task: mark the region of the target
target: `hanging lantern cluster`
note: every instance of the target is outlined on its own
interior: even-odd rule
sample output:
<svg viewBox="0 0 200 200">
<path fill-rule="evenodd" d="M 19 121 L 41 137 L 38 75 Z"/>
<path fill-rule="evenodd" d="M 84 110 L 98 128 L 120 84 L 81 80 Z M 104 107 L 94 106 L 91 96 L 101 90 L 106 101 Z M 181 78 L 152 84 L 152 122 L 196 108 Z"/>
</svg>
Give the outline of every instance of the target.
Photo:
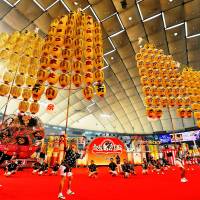
<svg viewBox="0 0 200 200">
<path fill-rule="evenodd" d="M 163 108 L 168 107 L 177 107 L 177 115 L 182 118 L 192 118 L 192 112 L 200 112 L 200 85 L 199 87 L 200 79 L 200 72 L 191 70 L 193 68 L 186 68 L 181 72 L 178 71 L 179 66 L 173 59 L 171 55 L 164 55 L 164 51 L 161 49 L 156 49 L 154 45 L 150 44 L 145 44 L 143 48 L 141 48 L 139 53 L 136 54 L 135 58 L 137 62 L 137 65 L 141 79 L 142 89 L 145 96 L 145 101 L 147 116 L 152 119 L 157 119 L 162 118 Z M 197 120 L 200 120 L 200 116 L 196 117 Z"/>
<path fill-rule="evenodd" d="M 186 94 L 191 107 L 190 109 L 191 111 L 191 116 L 192 114 L 192 110 L 193 112 L 194 117 L 197 121 L 197 126 L 200 127 L 200 71 L 195 71 L 190 67 L 186 67 L 188 68 L 184 68 L 181 75 L 183 81 L 183 85 L 186 89 Z"/>
<path fill-rule="evenodd" d="M 32 96 L 32 88 L 35 84 L 37 79 L 37 75 L 40 63 L 39 62 L 42 50 L 42 46 L 44 45 L 44 39 L 40 38 L 38 34 L 33 32 L 25 31 L 21 33 L 17 31 L 10 35 L 10 36 L 4 33 L 0 34 L 0 61 L 2 61 L 5 68 L 2 79 L 3 83 L 0 84 L 0 95 L 3 96 L 7 95 L 10 91 L 11 96 L 16 99 L 20 97 L 23 99 L 19 104 L 18 110 L 22 113 L 27 112 L 29 109 L 31 113 L 35 114 L 37 110 L 35 107 L 35 103 L 39 108 L 39 104 L 34 101 L 39 101 Z M 35 102 L 29 103 L 31 96 L 33 101 Z"/>
<path fill-rule="evenodd" d="M 102 69 L 104 65 L 103 58 L 103 49 L 101 28 L 99 23 L 93 21 L 93 17 L 81 11 L 77 11 L 53 20 L 51 24 L 42 49 L 42 55 L 40 61 L 40 68 L 37 75 L 37 82 L 42 85 L 47 84 L 48 86 L 45 92 L 46 97 L 48 100 L 52 100 L 56 98 L 58 92 L 57 87 L 65 88 L 72 83 L 76 88 L 83 86 L 83 94 L 86 99 L 91 100 L 94 94 L 94 88 L 97 95 L 101 97 L 105 96 L 106 89 L 104 83 L 104 73 Z M 93 89 L 94 82 L 96 83 Z"/>
</svg>

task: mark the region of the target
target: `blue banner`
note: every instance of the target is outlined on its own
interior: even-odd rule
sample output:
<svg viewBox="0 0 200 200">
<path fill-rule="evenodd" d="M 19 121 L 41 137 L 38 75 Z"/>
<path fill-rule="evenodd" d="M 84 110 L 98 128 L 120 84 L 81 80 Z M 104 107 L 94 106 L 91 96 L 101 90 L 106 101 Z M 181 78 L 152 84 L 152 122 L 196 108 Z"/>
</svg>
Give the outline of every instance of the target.
<svg viewBox="0 0 200 200">
<path fill-rule="evenodd" d="M 160 134 L 159 137 L 159 141 L 162 143 L 171 143 L 171 138 L 170 134 Z"/>
</svg>

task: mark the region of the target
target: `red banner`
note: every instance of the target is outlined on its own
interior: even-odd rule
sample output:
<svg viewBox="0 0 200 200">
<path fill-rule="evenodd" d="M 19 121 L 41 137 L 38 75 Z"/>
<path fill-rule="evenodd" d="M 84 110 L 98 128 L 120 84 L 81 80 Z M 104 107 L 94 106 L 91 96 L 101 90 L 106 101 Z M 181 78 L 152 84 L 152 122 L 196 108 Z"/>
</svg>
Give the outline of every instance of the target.
<svg viewBox="0 0 200 200">
<path fill-rule="evenodd" d="M 105 165 L 109 164 L 110 160 L 110 158 L 114 158 L 114 161 L 117 154 L 120 156 L 122 163 L 124 158 L 127 158 L 127 155 L 125 146 L 123 142 L 117 138 L 113 137 L 98 137 L 100 138 L 95 138 L 90 144 L 88 147 L 88 162 L 90 162 L 90 160 L 94 160 L 96 164 L 101 165 Z"/>
</svg>

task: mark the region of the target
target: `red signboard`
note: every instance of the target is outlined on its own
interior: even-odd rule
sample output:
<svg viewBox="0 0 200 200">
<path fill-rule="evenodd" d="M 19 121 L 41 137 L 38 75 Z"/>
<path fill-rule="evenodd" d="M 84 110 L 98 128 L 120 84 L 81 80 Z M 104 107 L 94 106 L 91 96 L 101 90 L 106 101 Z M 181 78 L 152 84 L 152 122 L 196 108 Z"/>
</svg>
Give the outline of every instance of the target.
<svg viewBox="0 0 200 200">
<path fill-rule="evenodd" d="M 87 152 L 88 157 L 88 161 L 90 164 L 90 160 L 94 160 L 97 165 L 108 165 L 110 161 L 110 158 L 114 158 L 115 161 L 115 159 L 117 154 L 120 156 L 121 160 L 122 163 L 123 159 L 127 158 L 127 155 L 125 146 L 123 142 L 117 138 L 113 137 L 98 137 L 93 140 L 88 147 Z"/>
</svg>

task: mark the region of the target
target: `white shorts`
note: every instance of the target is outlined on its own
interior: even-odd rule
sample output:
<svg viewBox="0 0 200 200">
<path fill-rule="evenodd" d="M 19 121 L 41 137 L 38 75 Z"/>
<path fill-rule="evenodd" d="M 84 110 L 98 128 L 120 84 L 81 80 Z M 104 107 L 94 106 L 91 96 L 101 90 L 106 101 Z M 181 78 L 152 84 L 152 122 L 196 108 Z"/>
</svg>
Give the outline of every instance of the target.
<svg viewBox="0 0 200 200">
<path fill-rule="evenodd" d="M 177 159 L 175 161 L 175 166 L 182 168 L 184 168 L 183 163 L 182 164 L 181 160 Z"/>
<path fill-rule="evenodd" d="M 73 175 L 72 172 L 64 172 L 66 168 L 66 166 L 61 165 L 60 168 L 60 175 L 63 176 L 71 177 Z"/>
</svg>

